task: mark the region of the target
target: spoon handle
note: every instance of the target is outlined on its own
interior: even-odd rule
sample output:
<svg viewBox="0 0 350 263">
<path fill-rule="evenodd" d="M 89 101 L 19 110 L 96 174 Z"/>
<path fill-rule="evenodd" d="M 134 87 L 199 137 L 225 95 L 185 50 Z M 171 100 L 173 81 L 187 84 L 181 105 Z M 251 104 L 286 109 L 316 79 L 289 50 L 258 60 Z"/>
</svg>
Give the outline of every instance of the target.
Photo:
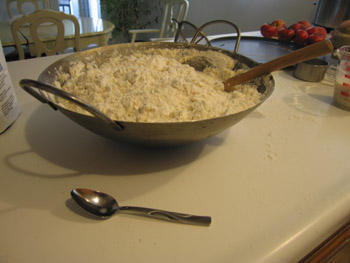
<svg viewBox="0 0 350 263">
<path fill-rule="evenodd" d="M 330 53 L 334 48 L 330 40 L 323 40 L 323 41 L 310 45 L 287 54 L 265 63 L 257 66 L 241 74 L 235 76 L 223 82 L 226 91 L 232 91 L 236 88 L 233 86 L 246 82 L 255 78 L 263 75 L 304 61 Z"/>
<path fill-rule="evenodd" d="M 129 206 L 123 206 L 122 208 L 121 206 L 119 212 L 121 212 L 129 214 L 134 214 L 153 218 L 163 220 L 179 223 L 197 225 L 207 226 L 210 225 L 211 221 L 211 217 L 207 216 L 199 216 L 193 215 L 174 212 L 167 211 L 156 209 L 139 207 Z"/>
</svg>

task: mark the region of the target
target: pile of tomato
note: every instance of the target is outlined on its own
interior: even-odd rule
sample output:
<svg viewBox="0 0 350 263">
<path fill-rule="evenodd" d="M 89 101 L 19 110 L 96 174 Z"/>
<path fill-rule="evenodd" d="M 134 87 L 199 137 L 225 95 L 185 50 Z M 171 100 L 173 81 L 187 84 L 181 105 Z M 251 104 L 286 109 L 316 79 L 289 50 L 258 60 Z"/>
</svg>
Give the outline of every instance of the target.
<svg viewBox="0 0 350 263">
<path fill-rule="evenodd" d="M 291 25 L 291 26 L 287 27 L 285 22 L 281 19 L 276 19 L 271 23 L 267 23 L 261 26 L 260 31 L 263 36 L 267 38 L 278 38 L 279 40 L 288 41 L 303 45 L 307 45 L 322 41 L 322 40 L 326 39 L 327 33 L 326 29 L 322 27 L 318 26 L 313 26 L 310 22 L 306 20 L 302 20 Z"/>
</svg>

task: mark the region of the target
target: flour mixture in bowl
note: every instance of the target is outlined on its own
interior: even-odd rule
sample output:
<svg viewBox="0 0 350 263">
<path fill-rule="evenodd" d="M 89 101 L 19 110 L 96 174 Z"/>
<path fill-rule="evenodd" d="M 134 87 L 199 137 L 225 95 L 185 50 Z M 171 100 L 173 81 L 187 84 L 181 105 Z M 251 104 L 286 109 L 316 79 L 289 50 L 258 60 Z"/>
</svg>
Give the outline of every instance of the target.
<svg viewBox="0 0 350 263">
<path fill-rule="evenodd" d="M 242 55 L 218 48 L 185 43 L 143 42 L 112 45 L 75 53 L 59 60 L 50 65 L 40 74 L 38 81 L 26 79 L 20 80 L 20 86 L 42 103 L 47 103 L 53 108 L 83 127 L 101 136 L 115 141 L 155 147 L 176 146 L 196 142 L 215 135 L 235 125 L 267 100 L 274 90 L 274 81 L 270 73 L 238 87 L 234 92 L 225 92 L 223 81 L 244 70 L 257 66 L 258 63 Z M 200 58 L 207 66 L 203 72 L 198 72 L 186 63 L 193 58 Z"/>
<path fill-rule="evenodd" d="M 153 48 L 142 50 L 135 50 L 131 52 L 112 52 L 110 56 L 102 59 L 98 53 L 93 53 L 82 60 L 72 61 L 67 69 L 58 69 L 53 85 L 70 93 L 84 100 L 114 120 L 133 122 L 181 122 L 196 121 L 224 116 L 243 111 L 254 106 L 260 102 L 262 94 L 257 91 L 257 87 L 253 84 L 241 85 L 233 92 L 225 92 L 222 82 L 240 72 L 242 70 L 235 70 L 235 60 L 223 53 L 209 50 L 203 51 L 192 49 L 168 49 Z M 183 62 L 195 56 L 204 57 L 212 63 L 201 73 Z M 81 108 L 62 101 L 65 107 L 80 113 L 85 112 Z"/>
</svg>

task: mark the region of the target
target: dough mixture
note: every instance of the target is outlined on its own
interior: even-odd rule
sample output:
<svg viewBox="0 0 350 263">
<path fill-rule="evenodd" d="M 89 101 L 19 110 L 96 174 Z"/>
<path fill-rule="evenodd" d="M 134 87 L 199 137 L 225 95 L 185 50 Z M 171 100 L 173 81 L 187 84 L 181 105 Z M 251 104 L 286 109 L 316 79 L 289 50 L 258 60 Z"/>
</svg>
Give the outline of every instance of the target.
<svg viewBox="0 0 350 263">
<path fill-rule="evenodd" d="M 235 66 L 235 60 L 228 56 L 219 52 L 211 51 L 200 51 L 193 49 L 145 49 L 126 54 L 116 51 L 111 55 L 102 59 L 103 55 L 95 54 L 78 61 L 72 62 L 67 70 L 58 69 L 53 85 L 70 93 L 86 101 L 114 120 L 137 122 L 173 122 L 194 121 L 218 117 L 239 112 L 256 105 L 262 98 L 255 85 L 239 85 L 235 91 L 226 93 L 222 82 L 240 72 L 232 70 Z M 195 56 L 204 57 L 212 64 L 201 73 L 183 62 Z M 84 110 L 70 103 L 62 101 L 65 107 L 71 110 L 87 114 Z"/>
</svg>

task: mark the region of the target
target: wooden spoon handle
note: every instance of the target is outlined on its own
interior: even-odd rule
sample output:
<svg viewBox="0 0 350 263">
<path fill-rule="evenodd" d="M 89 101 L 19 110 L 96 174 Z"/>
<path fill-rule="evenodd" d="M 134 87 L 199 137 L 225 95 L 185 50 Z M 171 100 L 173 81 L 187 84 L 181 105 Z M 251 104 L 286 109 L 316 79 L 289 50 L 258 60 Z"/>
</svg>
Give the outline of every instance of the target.
<svg viewBox="0 0 350 263">
<path fill-rule="evenodd" d="M 223 82 L 226 91 L 234 91 L 234 86 L 246 82 L 255 78 L 292 65 L 314 58 L 330 53 L 334 48 L 330 40 L 325 40 L 320 42 L 310 45 L 287 54 L 263 64 L 261 64 L 241 74 L 235 76 Z"/>
</svg>

